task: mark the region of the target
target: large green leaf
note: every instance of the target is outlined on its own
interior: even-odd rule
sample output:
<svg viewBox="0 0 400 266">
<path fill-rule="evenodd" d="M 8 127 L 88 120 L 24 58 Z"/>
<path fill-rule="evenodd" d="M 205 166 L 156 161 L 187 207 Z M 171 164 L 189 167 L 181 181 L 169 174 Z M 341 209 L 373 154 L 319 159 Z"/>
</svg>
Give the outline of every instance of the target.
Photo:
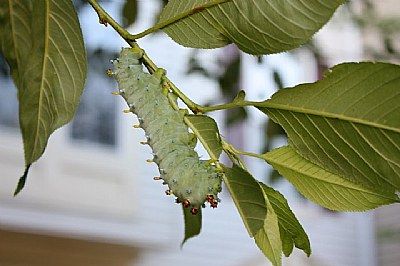
<svg viewBox="0 0 400 266">
<path fill-rule="evenodd" d="M 291 182 L 304 196 L 326 208 L 339 211 L 363 211 L 375 208 L 387 204 L 400 202 L 396 194 L 380 191 L 379 187 L 371 188 L 352 182 L 337 175 L 331 173 L 303 158 L 290 147 L 286 146 L 274 150 L 263 155 L 264 159 L 276 169 L 280 174 Z"/>
<path fill-rule="evenodd" d="M 202 115 L 185 115 L 185 123 L 191 128 L 205 148 L 212 159 L 218 160 L 222 152 L 222 146 L 219 133 L 218 127 L 214 119 L 208 116 Z"/>
<path fill-rule="evenodd" d="M 182 206 L 184 218 L 185 234 L 184 239 L 181 244 L 182 247 L 187 240 L 200 234 L 202 226 L 202 210 L 201 208 L 199 209 L 197 214 L 193 215 L 190 210 L 190 208 L 186 208 Z"/>
<path fill-rule="evenodd" d="M 301 225 L 290 208 L 286 200 L 282 194 L 270 187 L 262 183 L 259 183 L 270 203 L 272 207 L 278 218 L 279 226 L 280 237 L 282 241 L 282 246 L 284 254 L 288 257 L 292 252 L 294 244 L 298 248 L 303 250 L 309 257 L 311 253 L 310 243 L 306 233 Z"/>
<path fill-rule="evenodd" d="M 281 242 L 278 223 L 278 219 L 266 195 L 255 179 L 251 175 L 251 174 L 234 164 L 232 168 L 223 165 L 224 173 L 224 181 L 231 195 L 244 223 L 249 235 L 255 239 L 257 245 L 273 264 L 274 266 L 281 265 L 282 244 Z"/>
<path fill-rule="evenodd" d="M 52 0 L 38 0 L 34 1 L 2 1 L 0 8 L 1 19 L 6 22 L 7 28 L 1 29 L 2 43 L 2 48 L 10 65 L 14 80 L 18 88 L 20 124 L 24 143 L 26 170 L 24 175 L 21 179 L 16 194 L 22 188 L 30 165 L 38 159 L 43 153 L 50 135 L 56 129 L 70 121 L 76 110 L 83 88 L 86 76 L 86 58 L 82 35 L 77 15 L 71 0 L 56 1 Z M 32 11 L 27 11 L 30 6 Z"/>
<path fill-rule="evenodd" d="M 283 126 L 288 135 L 290 146 L 302 156 L 332 173 L 372 188 L 376 187 L 391 193 L 400 188 L 400 66 L 383 63 L 346 63 L 333 68 L 324 79 L 315 83 L 299 85 L 294 88 L 282 89 L 257 107 L 267 114 L 276 122 Z"/>
<path fill-rule="evenodd" d="M 330 18 L 337 8 L 347 0 L 332 0 L 328 1 L 312 0 L 305 1 L 301 0 L 196 0 L 189 1 L 170 0 L 162 12 L 158 23 L 169 25 L 162 29 L 175 41 L 184 46 L 198 48 L 215 48 L 224 46 L 230 43 L 234 43 L 242 50 L 251 54 L 270 54 L 285 51 L 296 48 L 308 41 L 314 33 L 318 31 Z"/>
</svg>

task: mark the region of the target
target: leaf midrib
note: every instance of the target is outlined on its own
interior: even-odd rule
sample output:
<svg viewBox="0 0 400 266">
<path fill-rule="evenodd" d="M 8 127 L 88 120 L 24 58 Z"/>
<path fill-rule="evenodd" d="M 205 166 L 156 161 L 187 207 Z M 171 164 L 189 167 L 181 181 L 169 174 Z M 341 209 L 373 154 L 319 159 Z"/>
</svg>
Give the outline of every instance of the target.
<svg viewBox="0 0 400 266">
<path fill-rule="evenodd" d="M 196 7 L 190 10 L 188 10 L 184 12 L 182 12 L 173 17 L 168 19 L 165 21 L 157 24 L 162 25 L 161 29 L 175 23 L 180 20 L 193 16 L 195 14 L 200 13 L 204 11 L 220 4 L 222 4 L 234 1 L 235 0 L 214 0 L 201 5 L 200 7 L 204 8 L 204 9 L 193 13 L 193 11 Z"/>
<path fill-rule="evenodd" d="M 254 104 L 255 107 L 259 108 L 274 109 L 287 111 L 292 112 L 312 115 L 341 120 L 346 121 L 352 123 L 359 124 L 382 129 L 395 132 L 396 133 L 400 133 L 400 128 L 398 128 L 370 121 L 335 113 L 328 112 L 301 107 L 274 103 L 269 100 L 263 102 L 258 104 Z"/>
<path fill-rule="evenodd" d="M 42 106 L 44 94 L 44 83 L 45 79 L 44 78 L 47 71 L 47 58 L 49 47 L 49 27 L 50 29 L 49 22 L 50 17 L 48 14 L 50 11 L 50 4 L 49 0 L 46 0 L 45 3 L 46 7 L 45 18 L 45 27 L 44 42 L 44 46 L 43 61 L 42 66 L 41 83 L 39 89 L 38 113 L 37 120 L 35 138 L 34 144 L 34 148 L 32 149 L 31 160 L 31 161 L 34 159 L 34 155 L 36 151 L 40 138 L 39 139 L 40 133 L 40 122 L 42 118 Z"/>
<path fill-rule="evenodd" d="M 314 180 L 316 180 L 327 184 L 334 185 L 347 189 L 349 189 L 360 192 L 365 192 L 365 193 L 384 198 L 392 200 L 394 200 L 394 198 L 389 197 L 381 193 L 376 193 L 370 190 L 369 191 L 367 187 L 364 187 L 360 184 L 354 183 L 353 185 L 351 181 L 344 179 L 343 180 L 351 186 L 345 186 L 344 184 L 332 181 L 333 180 L 327 180 L 319 178 L 315 175 L 313 175 L 306 173 L 302 171 L 300 172 L 298 171 L 298 167 L 295 167 L 293 163 L 289 164 L 284 164 L 280 163 L 275 160 L 274 159 L 275 156 L 269 156 L 270 154 L 268 153 L 264 155 L 264 159 L 269 163 L 277 165 L 284 167 L 290 171 L 299 173 L 308 177 Z M 328 172 L 326 173 L 335 176 L 334 174 Z M 317 165 L 314 166 L 318 167 Z"/>
</svg>

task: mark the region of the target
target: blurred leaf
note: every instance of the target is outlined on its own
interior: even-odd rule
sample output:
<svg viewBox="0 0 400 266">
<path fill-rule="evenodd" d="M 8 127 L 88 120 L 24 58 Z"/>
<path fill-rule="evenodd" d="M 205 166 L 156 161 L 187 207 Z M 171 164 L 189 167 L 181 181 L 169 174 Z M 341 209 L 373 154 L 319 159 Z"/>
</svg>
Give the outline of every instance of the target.
<svg viewBox="0 0 400 266">
<path fill-rule="evenodd" d="M 186 1 L 183 5 L 181 0 L 170 0 L 161 14 L 159 23 L 171 21 L 171 24 L 163 29 L 174 41 L 186 47 L 201 48 L 213 48 L 222 47 L 230 43 L 234 43 L 244 52 L 257 55 L 281 52 L 296 48 L 308 41 L 314 33 L 318 31 L 330 18 L 337 8 L 347 0 L 334 0 L 322 2 L 317 0 L 310 0 L 306 2 L 299 0 L 289 0 L 285 1 L 277 0 L 228 0 L 206 8 L 207 4 L 217 3 L 217 1 L 200 0 Z M 179 19 L 184 12 L 189 12 L 186 17 Z"/>
<path fill-rule="evenodd" d="M 77 15 L 71 0 L 55 1 L 56 0 L 39 1 L 15 0 L 17 1 L 0 1 L 0 22 L 5 26 L 0 28 L 1 48 L 10 65 L 12 75 L 18 91 L 20 123 L 24 144 L 26 170 L 17 187 L 16 194 L 22 189 L 30 165 L 42 156 L 49 137 L 53 131 L 70 121 L 76 111 L 83 88 L 86 76 L 86 58 L 82 35 Z"/>
<path fill-rule="evenodd" d="M 284 130 L 280 125 L 269 119 L 266 123 L 264 130 L 264 137 L 265 141 L 264 152 L 270 151 L 272 148 L 272 144 L 275 138 L 279 137 L 280 136 L 286 136 L 286 132 Z"/>
<path fill-rule="evenodd" d="M 186 208 L 182 206 L 183 211 L 185 226 L 185 235 L 184 239 L 181 244 L 181 248 L 184 245 L 187 240 L 200 234 L 202 226 L 202 209 L 200 208 L 199 207 L 198 212 L 195 216 L 191 213 L 190 208 Z"/>
<path fill-rule="evenodd" d="M 125 0 L 125 3 L 122 11 L 123 21 L 122 25 L 125 27 L 126 27 L 136 22 L 138 14 L 138 4 L 137 0 Z"/>
<path fill-rule="evenodd" d="M 224 96 L 229 96 L 233 97 L 233 95 L 232 94 L 237 92 L 239 83 L 240 75 L 241 59 L 239 55 L 237 55 L 233 60 L 228 63 L 224 70 L 223 74 L 218 79 L 220 87 Z"/>
<path fill-rule="evenodd" d="M 275 68 L 273 71 L 273 79 L 276 86 L 278 90 L 283 88 L 284 87 L 281 75 L 280 74 Z"/>
<path fill-rule="evenodd" d="M 322 168 L 305 159 L 298 154 L 290 146 L 286 146 L 274 150 L 263 155 L 264 159 L 276 169 L 280 174 L 291 182 L 295 188 L 307 198 L 328 209 L 339 211 L 363 211 L 372 209 L 383 205 L 400 202 L 398 196 L 394 193 L 383 191 L 379 186 L 371 187 L 367 187 L 351 181 L 329 172 Z"/>
<path fill-rule="evenodd" d="M 399 91 L 400 79 L 400 66 L 383 63 L 346 63 L 334 67 L 323 80 L 310 84 L 299 85 L 294 88 L 283 89 L 274 94 L 271 99 L 264 102 L 257 106 L 261 110 L 271 117 L 276 122 L 283 126 L 288 135 L 290 146 L 303 157 L 332 173 L 355 183 L 372 188 L 379 188 L 391 194 L 400 189 L 400 95 Z"/>
<path fill-rule="evenodd" d="M 185 122 L 192 130 L 203 145 L 212 159 L 218 159 L 222 152 L 222 146 L 219 132 L 218 127 L 215 121 L 210 117 L 203 115 L 185 115 Z"/>
<path fill-rule="evenodd" d="M 231 126 L 242 121 L 247 119 L 248 116 L 247 113 L 246 109 L 242 107 L 238 108 L 235 108 L 228 111 L 230 112 L 227 112 L 226 123 L 227 126 Z"/>
<path fill-rule="evenodd" d="M 212 78 L 211 74 L 209 73 L 208 69 L 204 68 L 199 62 L 196 57 L 196 54 L 194 53 L 190 56 L 187 69 L 186 74 L 192 74 L 197 73 L 203 75 L 203 76 L 208 78 Z"/>
<path fill-rule="evenodd" d="M 391 54 L 395 54 L 396 52 L 396 51 L 393 45 L 392 41 L 389 37 L 385 37 L 387 38 L 384 38 L 383 43 L 384 41 L 384 46 L 387 53 Z"/>
<path fill-rule="evenodd" d="M 221 91 L 224 98 L 232 99 L 233 96 L 237 100 L 245 96 L 244 91 L 238 91 L 240 84 L 241 62 L 241 58 L 239 54 L 235 54 L 235 56 L 226 66 L 222 75 L 218 79 Z M 229 126 L 242 121 L 247 118 L 247 111 L 242 107 L 240 108 L 235 108 L 228 111 L 230 112 L 226 112 L 226 125 Z"/>
</svg>

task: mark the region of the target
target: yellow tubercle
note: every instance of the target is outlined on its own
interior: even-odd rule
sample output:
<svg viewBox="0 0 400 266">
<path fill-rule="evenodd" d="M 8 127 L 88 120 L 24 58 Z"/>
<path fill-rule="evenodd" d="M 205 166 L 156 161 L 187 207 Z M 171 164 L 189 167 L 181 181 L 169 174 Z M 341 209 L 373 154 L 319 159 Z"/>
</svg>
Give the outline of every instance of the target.
<svg viewBox="0 0 400 266">
<path fill-rule="evenodd" d="M 132 111 L 128 109 L 127 109 L 122 111 L 125 113 L 130 113 Z"/>
<path fill-rule="evenodd" d="M 155 162 L 151 159 L 147 159 L 146 162 L 152 163 Z"/>
<path fill-rule="evenodd" d="M 107 75 L 111 77 L 112 76 L 114 75 L 113 71 L 110 69 L 108 69 L 106 73 L 107 73 Z"/>
<path fill-rule="evenodd" d="M 141 125 L 133 125 L 133 128 L 137 128 L 136 129 L 141 127 L 139 126 Z"/>
<path fill-rule="evenodd" d="M 114 95 L 120 95 L 120 92 L 119 91 L 115 91 L 111 93 Z"/>
</svg>

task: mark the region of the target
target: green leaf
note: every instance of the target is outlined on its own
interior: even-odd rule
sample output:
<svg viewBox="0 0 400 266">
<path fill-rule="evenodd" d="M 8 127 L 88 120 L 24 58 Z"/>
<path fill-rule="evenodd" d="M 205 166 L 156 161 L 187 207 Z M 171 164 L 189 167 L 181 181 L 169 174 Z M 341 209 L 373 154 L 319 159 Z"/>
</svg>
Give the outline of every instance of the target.
<svg viewBox="0 0 400 266">
<path fill-rule="evenodd" d="M 33 1 L 23 0 L 16 0 L 14 1 L 0 1 L 0 26 L 0 48 L 5 57 L 6 58 L 11 70 L 11 74 L 15 83 L 18 87 L 24 71 L 27 66 L 26 62 L 29 57 L 28 56 L 32 46 L 31 42 L 26 40 L 27 36 L 31 36 L 31 25 L 29 21 L 33 7 Z"/>
<path fill-rule="evenodd" d="M 194 215 L 190 212 L 190 208 L 185 208 L 182 206 L 184 218 L 185 226 L 185 235 L 184 239 L 181 244 L 181 248 L 187 240 L 200 234 L 202 226 L 202 209 L 200 208 L 197 213 L 198 214 Z"/>
<path fill-rule="evenodd" d="M 359 183 L 372 188 L 376 187 L 385 190 L 390 193 L 400 189 L 400 97 L 399 89 L 400 83 L 400 66 L 383 63 L 347 63 L 336 66 L 328 73 L 324 79 L 315 83 L 298 85 L 294 88 L 283 89 L 278 92 L 269 100 L 256 106 L 282 126 L 288 134 L 290 146 L 303 157 L 332 173 L 347 179 L 355 183 Z"/>
<path fill-rule="evenodd" d="M 185 123 L 192 129 L 196 136 L 200 141 L 203 145 L 212 159 L 218 160 L 222 152 L 222 146 L 219 132 L 218 127 L 214 119 L 208 116 L 204 115 L 185 115 Z"/>
<path fill-rule="evenodd" d="M 278 222 L 278 217 L 275 212 L 268 199 L 267 195 L 264 195 L 267 208 L 267 215 L 265 219 L 263 229 L 258 231 L 254 238 L 257 245 L 264 254 L 271 262 L 274 266 L 278 265 L 282 265 L 282 244 L 280 236 L 280 230 Z"/>
<path fill-rule="evenodd" d="M 275 266 L 281 264 L 282 243 L 281 242 L 278 223 L 278 219 L 266 195 L 255 179 L 251 175 L 251 174 L 236 165 L 231 168 L 223 165 L 224 173 L 224 181 L 229 191 L 247 230 L 250 236 L 254 238 L 257 245 L 261 250 Z"/>
<path fill-rule="evenodd" d="M 285 146 L 274 150 L 263 155 L 263 158 L 277 170 L 284 177 L 290 181 L 299 192 L 309 199 L 328 209 L 339 211 L 363 211 L 372 209 L 383 205 L 400 202 L 396 194 L 387 192 L 381 191 L 379 187 L 368 187 L 355 183 L 329 172 L 305 159 L 297 153 L 289 146 Z"/>
<path fill-rule="evenodd" d="M 263 228 L 264 222 L 267 212 L 263 192 L 254 178 L 246 171 L 234 164 L 232 168 L 223 165 L 224 173 L 224 181 L 230 193 L 241 216 L 250 236 L 254 237 L 259 230 Z"/>
<path fill-rule="evenodd" d="M 347 0 L 332 0 L 328 1 L 310 0 L 306 1 L 298 0 L 288 0 L 284 1 L 278 0 L 194 0 L 190 1 L 170 0 L 162 12 L 158 24 L 168 25 L 162 29 L 176 42 L 186 47 L 201 48 L 215 48 L 222 47 L 230 43 L 234 43 L 244 52 L 258 55 L 276 53 L 294 49 L 305 43 L 327 22 L 338 7 Z"/>
<path fill-rule="evenodd" d="M 29 171 L 29 170 L 31 166 L 31 164 L 30 164 L 25 167 L 25 170 L 23 174 L 19 179 L 18 184 L 17 182 L 17 186 L 14 192 L 14 196 L 15 196 L 24 188 Z"/>
<path fill-rule="evenodd" d="M 26 170 L 22 178 L 26 179 L 28 169 L 31 164 L 41 157 L 47 144 L 48 138 L 54 130 L 69 122 L 76 110 L 83 88 L 86 76 L 86 58 L 82 35 L 78 18 L 71 0 L 58 1 L 48 0 L 46 1 L 2 1 L 0 8 L 1 19 L 8 27 L 0 30 L 2 39 L 1 48 L 10 64 L 13 77 L 18 89 L 20 123 L 24 145 Z M 23 188 L 19 186 L 16 192 Z M 24 185 L 24 181 L 18 184 Z"/>
<path fill-rule="evenodd" d="M 282 194 L 270 187 L 260 182 L 259 184 L 263 190 L 278 218 L 280 237 L 282 241 L 283 250 L 284 254 L 288 257 L 292 252 L 294 244 L 298 248 L 303 250 L 309 257 L 311 253 L 311 249 L 309 239 L 306 233 L 301 225 L 290 208 L 286 200 Z"/>
<path fill-rule="evenodd" d="M 137 20 L 138 10 L 138 4 L 137 0 L 126 0 L 125 4 L 124 4 L 122 12 L 123 18 L 123 26 L 126 27 L 132 24 Z"/>
<path fill-rule="evenodd" d="M 244 101 L 246 94 L 244 90 L 240 90 L 233 100 L 233 102 L 239 102 Z"/>
</svg>

